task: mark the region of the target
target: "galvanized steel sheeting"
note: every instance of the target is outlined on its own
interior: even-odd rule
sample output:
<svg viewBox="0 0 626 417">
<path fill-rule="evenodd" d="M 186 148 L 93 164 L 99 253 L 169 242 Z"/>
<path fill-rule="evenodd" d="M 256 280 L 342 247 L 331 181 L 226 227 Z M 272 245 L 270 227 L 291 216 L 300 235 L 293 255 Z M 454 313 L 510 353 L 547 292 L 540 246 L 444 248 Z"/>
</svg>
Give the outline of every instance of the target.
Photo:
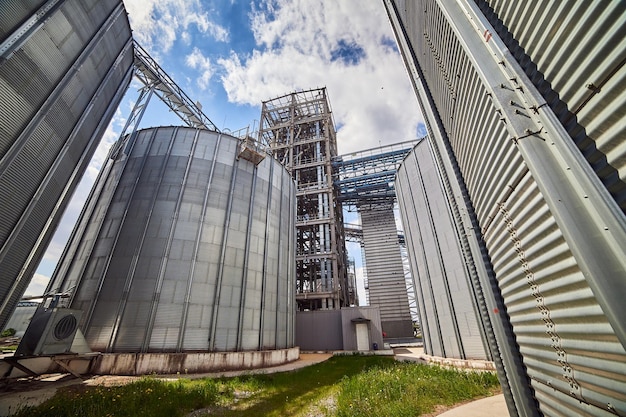
<svg viewBox="0 0 626 417">
<path fill-rule="evenodd" d="M 412 273 L 418 295 L 417 302 L 420 313 L 422 333 L 426 353 L 433 356 L 468 359 L 490 359 L 490 355 L 485 348 L 486 338 L 482 324 L 478 321 L 477 302 L 470 284 L 469 272 L 459 246 L 457 234 L 449 212 L 448 205 L 427 140 L 422 140 L 404 160 L 399 168 L 396 176 L 395 185 L 407 246 Z"/>
<path fill-rule="evenodd" d="M 626 143 L 623 139 L 626 135 L 626 41 L 626 6 L 624 2 L 607 0 L 546 2 L 539 8 L 536 3 L 505 0 L 476 1 L 525 72 L 544 97 L 592 167 L 611 193 L 622 209 L 626 211 Z"/>
<path fill-rule="evenodd" d="M 25 290 L 61 215 L 131 79 L 133 55 L 130 27 L 122 1 L 80 1 L 66 0 L 42 2 L 22 1 L 3 6 L 0 71 L 0 199 L 0 269 L 3 275 L 0 284 L 0 325 L 6 321 Z"/>
<path fill-rule="evenodd" d="M 238 157 L 240 140 L 224 134 L 189 128 L 168 127 L 142 130 L 117 147 L 96 186 L 97 191 L 91 198 L 50 286 L 54 291 L 75 288 L 71 305 L 86 312 L 82 327 L 91 349 L 114 352 L 227 351 L 278 349 L 294 346 L 295 186 L 288 172 L 274 159 L 267 157 L 257 166 Z"/>
<path fill-rule="evenodd" d="M 437 154 L 449 160 L 437 164 L 460 183 L 449 197 L 468 210 L 468 219 L 475 215 L 480 232 L 473 246 L 475 263 L 481 260 L 479 248 L 483 242 L 489 257 L 484 259 L 483 277 L 493 272 L 494 281 L 482 281 L 483 290 L 493 284 L 502 296 L 515 337 L 513 344 L 499 336 L 498 347 L 522 358 L 535 393 L 522 393 L 523 381 L 514 381 L 516 368 L 505 369 L 513 397 L 513 410 L 524 416 L 540 411 L 547 415 L 593 414 L 598 415 L 626 414 L 626 355 L 623 329 L 626 231 L 623 210 L 623 174 L 615 175 L 624 163 L 624 113 L 623 60 L 625 55 L 623 2 L 583 4 L 561 1 L 539 9 L 537 3 L 495 2 L 498 15 L 530 57 L 531 63 L 516 50 L 506 53 L 516 42 L 491 18 L 494 29 L 471 1 L 441 2 L 432 0 L 416 4 L 409 2 L 387 2 L 388 9 L 397 12 L 402 24 L 394 29 L 411 44 L 400 42 L 407 65 L 419 68 L 411 72 L 420 101 L 434 104 L 429 121 Z M 475 239 L 469 223 L 459 222 L 463 216 L 454 218 L 460 230 L 465 230 L 470 240 Z M 597 89 L 587 97 L 583 86 L 577 85 L 586 76 Z M 555 91 L 550 91 L 533 70 L 535 64 Z M 565 107 L 577 112 L 578 125 L 574 125 Z M 557 29 L 565 21 L 571 25 L 562 37 Z M 582 128 L 596 144 L 580 137 Z M 580 59 L 569 58 L 583 46 Z M 590 47 L 606 42 L 613 48 Z M 536 48 L 531 39 L 544 44 Z M 531 404 L 536 398 L 539 411 Z M 504 368 L 512 366 L 505 358 Z M 553 18 L 555 23 L 540 23 Z"/>
<path fill-rule="evenodd" d="M 392 204 L 363 204 L 359 209 L 363 233 L 363 250 L 365 254 L 367 275 L 369 284 L 369 305 L 379 307 L 381 324 L 386 336 L 392 338 L 409 337 L 413 335 L 412 319 L 410 314 L 407 290 L 399 244 L 397 244 L 398 234 Z"/>
</svg>

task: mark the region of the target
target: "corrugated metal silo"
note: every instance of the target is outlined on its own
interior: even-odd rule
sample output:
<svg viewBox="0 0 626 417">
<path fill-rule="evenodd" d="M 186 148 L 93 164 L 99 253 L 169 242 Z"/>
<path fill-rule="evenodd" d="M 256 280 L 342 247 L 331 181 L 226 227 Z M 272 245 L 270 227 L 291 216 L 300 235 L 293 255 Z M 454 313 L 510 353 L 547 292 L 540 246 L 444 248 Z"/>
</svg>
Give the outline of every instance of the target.
<svg viewBox="0 0 626 417">
<path fill-rule="evenodd" d="M 26 288 L 67 203 L 124 93 L 132 76 L 133 51 L 129 23 L 121 0 L 89 0 L 23 1 L 2 2 L 0 17 L 0 269 L 0 327 L 7 321 Z"/>
<path fill-rule="evenodd" d="M 471 1 L 385 1 L 426 120 L 437 166 L 459 234 L 459 241 L 467 258 L 473 260 L 472 284 L 484 296 L 479 306 L 494 356 L 511 415 L 626 415 L 626 227 L 624 182 L 626 102 L 626 5 L 622 1 L 563 2 Z"/>
<path fill-rule="evenodd" d="M 411 269 L 414 278 L 425 352 L 430 355 L 451 358 L 490 360 L 490 352 L 485 348 L 486 336 L 478 317 L 477 301 L 472 289 L 468 270 L 458 242 L 458 234 L 448 209 L 448 204 L 427 140 L 419 142 L 403 161 L 396 174 L 395 187 L 404 230 Z"/>
<path fill-rule="evenodd" d="M 50 289 L 72 290 L 71 307 L 85 312 L 81 326 L 91 349 L 112 352 L 166 352 L 263 350 L 289 348 L 294 344 L 295 220 L 295 185 L 289 173 L 274 159 L 267 157 L 257 165 L 239 156 L 241 140 L 222 133 L 183 127 L 163 127 L 143 130 L 111 151 L 112 156 L 97 183 L 52 281 Z"/>
</svg>

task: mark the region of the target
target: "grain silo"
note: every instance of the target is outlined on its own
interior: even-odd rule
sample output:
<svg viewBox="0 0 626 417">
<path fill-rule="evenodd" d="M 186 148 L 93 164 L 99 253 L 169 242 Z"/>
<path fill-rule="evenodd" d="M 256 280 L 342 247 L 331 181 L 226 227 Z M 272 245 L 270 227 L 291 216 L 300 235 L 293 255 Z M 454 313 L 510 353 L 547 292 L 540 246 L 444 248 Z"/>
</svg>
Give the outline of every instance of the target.
<svg viewBox="0 0 626 417">
<path fill-rule="evenodd" d="M 522 2 L 509 0 L 384 1 L 424 116 L 440 182 L 449 203 L 447 207 L 458 231 L 458 243 L 467 262 L 482 321 L 511 416 L 626 415 L 626 214 L 626 151 L 624 131 L 626 124 L 626 3 L 617 1 Z"/>
<path fill-rule="evenodd" d="M 24 1 L 2 2 L 0 17 L 0 269 L 0 329 L 7 321 L 24 292 L 35 269 L 73 192 L 132 77 L 133 50 L 130 27 L 123 3 L 119 0 L 92 0 Z"/>
<path fill-rule="evenodd" d="M 48 290 L 72 291 L 71 308 L 84 311 L 81 326 L 90 348 L 104 352 L 211 352 L 272 350 L 291 348 L 294 342 L 295 283 L 295 185 L 289 173 L 272 157 L 252 159 L 242 149 L 242 140 L 219 132 L 183 127 L 162 127 L 142 130 L 118 143 L 112 151 L 50 285 Z"/>
<path fill-rule="evenodd" d="M 478 302 L 471 285 L 469 271 L 458 241 L 458 233 L 448 208 L 448 202 L 440 181 L 428 141 L 424 140 L 418 143 L 403 161 L 397 171 L 395 183 L 397 197 L 405 235 L 408 256 L 415 286 L 425 352 L 429 355 L 450 358 L 491 360 L 490 352 L 487 347 L 486 334 L 478 315 Z"/>
</svg>

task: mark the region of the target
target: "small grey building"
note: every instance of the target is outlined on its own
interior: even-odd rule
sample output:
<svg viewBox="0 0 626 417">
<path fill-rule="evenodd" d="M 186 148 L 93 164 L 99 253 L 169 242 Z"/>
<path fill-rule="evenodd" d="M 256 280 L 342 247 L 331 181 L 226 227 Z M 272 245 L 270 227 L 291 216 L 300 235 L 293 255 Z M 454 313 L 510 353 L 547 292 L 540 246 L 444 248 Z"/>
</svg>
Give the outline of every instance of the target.
<svg viewBox="0 0 626 417">
<path fill-rule="evenodd" d="M 363 351 L 375 350 L 383 346 L 382 326 L 378 307 L 369 306 L 365 307 L 346 307 L 339 310 L 324 310 L 296 312 L 296 344 L 302 351 L 328 351 L 332 350 Z"/>
</svg>

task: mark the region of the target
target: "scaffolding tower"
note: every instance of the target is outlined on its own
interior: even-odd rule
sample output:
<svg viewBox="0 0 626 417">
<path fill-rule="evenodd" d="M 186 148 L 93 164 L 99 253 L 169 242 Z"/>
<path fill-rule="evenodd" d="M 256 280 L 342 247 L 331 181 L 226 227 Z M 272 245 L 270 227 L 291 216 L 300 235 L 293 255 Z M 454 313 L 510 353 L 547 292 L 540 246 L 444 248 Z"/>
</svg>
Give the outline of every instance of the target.
<svg viewBox="0 0 626 417">
<path fill-rule="evenodd" d="M 356 288 L 351 288 L 348 277 L 342 207 L 338 200 L 338 189 L 333 183 L 333 170 L 332 159 L 337 156 L 336 135 L 326 88 L 296 92 L 263 102 L 259 130 L 259 142 L 268 144 L 274 155 L 290 172 L 297 185 L 297 203 L 296 302 L 299 310 L 336 309 L 355 304 Z"/>
</svg>

